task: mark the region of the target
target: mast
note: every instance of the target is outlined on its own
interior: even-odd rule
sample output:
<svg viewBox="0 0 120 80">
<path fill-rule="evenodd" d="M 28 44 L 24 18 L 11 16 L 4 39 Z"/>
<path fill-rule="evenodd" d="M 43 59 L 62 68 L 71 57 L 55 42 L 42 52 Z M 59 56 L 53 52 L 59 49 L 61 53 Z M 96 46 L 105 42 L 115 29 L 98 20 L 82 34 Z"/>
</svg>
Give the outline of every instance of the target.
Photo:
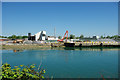
<svg viewBox="0 0 120 80">
<path fill-rule="evenodd" d="M 56 28 L 54 26 L 54 37 L 56 37 Z"/>
</svg>

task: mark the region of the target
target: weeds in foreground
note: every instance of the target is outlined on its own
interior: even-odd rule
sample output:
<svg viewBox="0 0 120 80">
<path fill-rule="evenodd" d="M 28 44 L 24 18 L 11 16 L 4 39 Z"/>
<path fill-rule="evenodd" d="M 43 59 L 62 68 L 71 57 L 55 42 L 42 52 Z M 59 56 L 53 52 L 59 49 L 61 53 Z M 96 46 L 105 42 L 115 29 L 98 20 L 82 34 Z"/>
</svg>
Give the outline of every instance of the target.
<svg viewBox="0 0 120 80">
<path fill-rule="evenodd" d="M 39 80 L 44 79 L 44 76 L 43 75 L 45 74 L 45 70 L 43 69 L 37 68 L 39 69 L 35 68 L 35 64 L 28 66 L 22 65 L 18 66 L 14 66 L 13 70 L 10 65 L 11 64 L 6 63 L 2 65 L 2 74 L 1 78 L 4 80 L 12 79 L 13 80 Z"/>
</svg>

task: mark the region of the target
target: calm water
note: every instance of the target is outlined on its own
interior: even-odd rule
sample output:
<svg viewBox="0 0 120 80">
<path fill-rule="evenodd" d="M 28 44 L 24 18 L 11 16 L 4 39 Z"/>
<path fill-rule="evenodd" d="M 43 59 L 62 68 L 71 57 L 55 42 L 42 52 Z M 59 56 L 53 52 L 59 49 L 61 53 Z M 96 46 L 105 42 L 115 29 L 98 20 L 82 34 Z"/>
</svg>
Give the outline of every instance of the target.
<svg viewBox="0 0 120 80">
<path fill-rule="evenodd" d="M 46 75 L 44 76 L 48 77 L 59 78 L 98 78 L 102 76 L 100 75 L 104 75 L 104 77 L 109 78 L 117 78 L 118 76 L 118 50 L 116 49 L 106 49 L 100 48 L 96 49 L 92 48 L 93 49 L 89 48 L 78 49 L 72 48 L 57 48 L 53 49 L 49 49 L 33 50 L 26 50 L 18 52 L 13 52 L 13 50 L 3 50 L 2 55 L 2 62 L 4 63 L 8 62 L 7 63 L 11 64 L 12 67 L 16 65 L 20 65 L 23 64 L 27 65 L 31 64 L 35 64 L 40 65 L 38 64 L 42 63 L 42 66 L 40 66 L 46 70 Z"/>
</svg>

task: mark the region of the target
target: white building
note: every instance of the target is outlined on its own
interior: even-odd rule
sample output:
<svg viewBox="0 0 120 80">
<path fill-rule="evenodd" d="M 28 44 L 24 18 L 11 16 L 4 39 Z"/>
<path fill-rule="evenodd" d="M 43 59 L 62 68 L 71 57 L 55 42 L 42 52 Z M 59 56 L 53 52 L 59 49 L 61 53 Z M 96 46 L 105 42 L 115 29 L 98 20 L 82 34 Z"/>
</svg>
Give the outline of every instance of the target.
<svg viewBox="0 0 120 80">
<path fill-rule="evenodd" d="M 48 36 L 48 40 L 58 40 L 58 38 L 53 36 Z"/>
<path fill-rule="evenodd" d="M 99 36 L 93 36 L 94 39 L 99 39 Z"/>
<path fill-rule="evenodd" d="M 46 31 L 41 31 L 35 34 L 35 41 L 41 41 L 46 40 Z"/>
<path fill-rule="evenodd" d="M 49 41 L 54 40 L 52 41 L 57 40 L 58 40 L 58 38 L 53 36 L 48 36 L 46 35 L 46 31 L 41 31 L 32 36 L 31 33 L 28 33 L 28 40 L 34 41 L 38 41 L 51 40 Z"/>
</svg>

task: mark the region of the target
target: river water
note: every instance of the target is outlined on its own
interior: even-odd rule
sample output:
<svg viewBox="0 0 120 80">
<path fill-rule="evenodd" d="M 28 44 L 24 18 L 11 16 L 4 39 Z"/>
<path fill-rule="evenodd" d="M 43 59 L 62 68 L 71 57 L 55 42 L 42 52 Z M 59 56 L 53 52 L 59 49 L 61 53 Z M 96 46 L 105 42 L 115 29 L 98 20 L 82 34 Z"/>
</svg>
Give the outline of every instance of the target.
<svg viewBox="0 0 120 80">
<path fill-rule="evenodd" d="M 45 77 L 47 77 L 52 78 L 50 77 L 57 78 L 101 78 L 102 74 L 104 77 L 105 78 L 117 78 L 118 76 L 118 48 L 46 48 L 41 48 L 43 49 L 35 50 L 19 50 L 18 52 L 11 50 L 3 50 L 2 53 L 2 62 L 4 63 L 8 62 L 7 63 L 11 64 L 12 68 L 13 67 L 17 65 L 18 65 L 26 64 L 24 65 L 36 64 L 38 67 L 41 63 L 41 68 L 44 68 L 46 71 Z"/>
</svg>

